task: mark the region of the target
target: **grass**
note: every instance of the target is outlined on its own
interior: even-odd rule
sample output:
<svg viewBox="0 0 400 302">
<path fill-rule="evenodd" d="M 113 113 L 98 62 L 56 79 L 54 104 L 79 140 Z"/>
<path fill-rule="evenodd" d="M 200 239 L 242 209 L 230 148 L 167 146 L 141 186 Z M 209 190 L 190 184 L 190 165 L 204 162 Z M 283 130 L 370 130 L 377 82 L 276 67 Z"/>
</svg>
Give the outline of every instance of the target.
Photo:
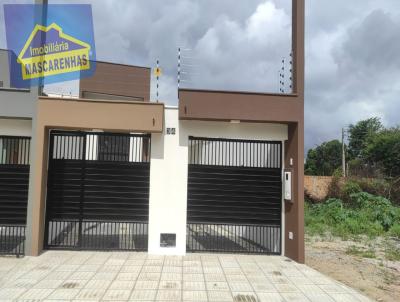
<svg viewBox="0 0 400 302">
<path fill-rule="evenodd" d="M 395 247 L 393 244 L 388 244 L 385 250 L 385 257 L 387 260 L 394 261 L 400 261 L 400 249 Z"/>
<path fill-rule="evenodd" d="M 382 251 L 385 259 L 393 261 L 400 261 L 400 246 L 394 242 L 400 239 L 400 207 L 395 206 L 388 200 L 382 197 L 372 195 L 367 193 L 362 192 L 351 194 L 347 202 L 337 199 L 328 199 L 325 203 L 313 204 L 306 202 L 305 209 L 305 224 L 307 236 L 317 236 L 323 238 L 338 237 L 344 240 L 351 240 L 357 242 L 361 242 L 366 240 L 366 238 L 373 239 L 380 236 L 385 240 L 379 246 L 362 248 L 353 245 L 347 248 L 346 254 L 364 258 L 377 258 L 376 249 L 380 256 Z"/>
<path fill-rule="evenodd" d="M 345 203 L 339 199 L 328 199 L 325 203 L 314 204 L 306 203 L 305 210 L 305 223 L 307 235 L 315 235 L 324 236 L 328 234 L 347 240 L 352 239 L 357 241 L 357 237 L 365 235 L 370 238 L 374 238 L 380 236 L 392 236 L 400 239 L 400 231 L 398 226 L 400 223 L 400 208 L 392 205 L 390 201 L 382 197 L 372 195 L 367 193 L 362 192 L 350 195 L 350 202 Z"/>
<path fill-rule="evenodd" d="M 356 246 L 352 245 L 353 246 L 349 246 L 346 250 L 346 254 L 360 257 L 365 258 L 376 258 L 376 255 L 374 250 L 372 249 L 368 249 L 368 250 L 360 248 Z"/>
</svg>

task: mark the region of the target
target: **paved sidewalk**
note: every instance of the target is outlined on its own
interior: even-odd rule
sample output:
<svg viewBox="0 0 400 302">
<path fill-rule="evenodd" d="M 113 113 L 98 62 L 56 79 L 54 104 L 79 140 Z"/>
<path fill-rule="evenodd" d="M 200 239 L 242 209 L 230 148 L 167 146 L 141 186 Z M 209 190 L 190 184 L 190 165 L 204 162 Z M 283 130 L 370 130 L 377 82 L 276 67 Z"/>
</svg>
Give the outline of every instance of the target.
<svg viewBox="0 0 400 302">
<path fill-rule="evenodd" d="M 333 280 L 304 265 L 298 264 L 284 257 L 269 256 L 198 254 L 189 254 L 185 257 L 167 256 L 152 256 L 145 253 L 123 252 L 83 252 L 49 251 L 38 257 L 25 257 L 21 259 L 0 257 L 0 301 L 148 301 L 227 301 L 248 302 L 301 301 L 316 301 L 320 302 L 339 301 L 371 301 L 355 291 Z"/>
</svg>

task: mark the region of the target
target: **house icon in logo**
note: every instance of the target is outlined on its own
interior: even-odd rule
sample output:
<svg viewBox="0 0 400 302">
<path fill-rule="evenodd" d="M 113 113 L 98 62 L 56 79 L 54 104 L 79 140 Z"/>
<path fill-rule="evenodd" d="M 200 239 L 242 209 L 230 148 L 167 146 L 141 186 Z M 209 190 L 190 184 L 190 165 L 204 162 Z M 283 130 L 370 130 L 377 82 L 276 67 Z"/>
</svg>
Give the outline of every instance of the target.
<svg viewBox="0 0 400 302">
<path fill-rule="evenodd" d="M 61 74 L 90 69 L 89 53 L 91 48 L 89 44 L 79 40 L 62 32 L 62 28 L 55 23 L 47 27 L 37 24 L 27 40 L 17 59 L 21 65 L 22 71 L 22 76 L 24 80 L 37 78 Z"/>
</svg>

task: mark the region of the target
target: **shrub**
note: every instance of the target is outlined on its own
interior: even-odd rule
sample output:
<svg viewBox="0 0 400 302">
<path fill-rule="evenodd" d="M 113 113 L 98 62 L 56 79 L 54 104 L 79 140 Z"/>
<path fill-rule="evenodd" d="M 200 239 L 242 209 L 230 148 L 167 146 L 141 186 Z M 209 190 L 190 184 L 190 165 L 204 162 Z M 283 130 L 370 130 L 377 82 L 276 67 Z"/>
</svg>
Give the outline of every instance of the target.
<svg viewBox="0 0 400 302">
<path fill-rule="evenodd" d="M 396 237 L 400 239 L 400 224 L 395 224 L 390 228 L 389 233 L 391 236 Z"/>
<path fill-rule="evenodd" d="M 393 206 L 389 200 L 382 197 L 373 195 L 365 192 L 359 192 L 350 194 L 349 203 L 345 203 L 341 200 L 336 198 L 330 198 L 325 203 L 315 204 L 306 204 L 305 211 L 305 219 L 306 229 L 309 234 L 318 234 L 322 235 L 328 232 L 334 235 L 344 238 L 351 236 L 366 235 L 372 238 L 387 233 L 393 234 L 392 236 L 398 236 L 400 232 L 400 208 Z"/>
<path fill-rule="evenodd" d="M 351 200 L 351 195 L 353 194 L 362 192 L 362 190 L 358 182 L 357 182 L 353 180 L 350 180 L 346 182 L 340 190 L 340 194 L 342 199 L 346 202 L 350 202 Z"/>
</svg>

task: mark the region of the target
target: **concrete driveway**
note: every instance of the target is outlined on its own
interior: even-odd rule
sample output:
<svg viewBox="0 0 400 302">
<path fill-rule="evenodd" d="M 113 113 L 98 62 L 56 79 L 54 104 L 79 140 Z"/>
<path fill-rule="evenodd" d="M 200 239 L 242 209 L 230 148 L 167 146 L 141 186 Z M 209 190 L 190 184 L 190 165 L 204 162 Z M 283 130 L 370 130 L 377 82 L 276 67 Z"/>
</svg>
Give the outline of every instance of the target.
<svg viewBox="0 0 400 302">
<path fill-rule="evenodd" d="M 329 278 L 306 266 L 298 264 L 284 257 L 272 256 L 197 254 L 189 254 L 183 257 L 169 256 L 153 256 L 146 253 L 122 252 L 89 252 L 49 251 L 38 257 L 26 257 L 19 259 L 7 257 L 0 257 L 0 301 L 162 301 L 236 301 L 240 302 L 307 301 L 327 302 L 332 301 L 371 301 L 354 290 Z"/>
</svg>

